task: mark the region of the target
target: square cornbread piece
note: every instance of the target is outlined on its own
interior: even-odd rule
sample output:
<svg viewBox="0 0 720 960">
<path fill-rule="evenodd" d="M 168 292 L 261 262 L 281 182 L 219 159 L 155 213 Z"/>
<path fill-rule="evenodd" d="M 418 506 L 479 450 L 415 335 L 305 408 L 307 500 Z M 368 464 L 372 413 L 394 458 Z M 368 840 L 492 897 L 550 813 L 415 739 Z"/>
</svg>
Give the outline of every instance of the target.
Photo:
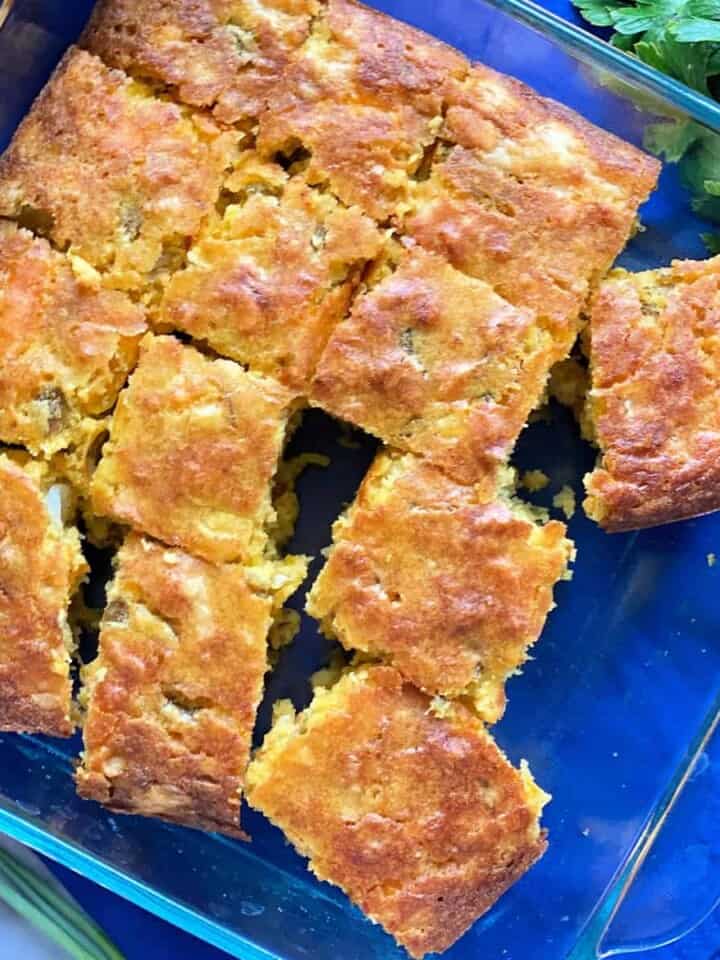
<svg viewBox="0 0 720 960">
<path fill-rule="evenodd" d="M 110 436 L 90 485 L 93 511 L 213 562 L 258 562 L 271 548 L 266 528 L 276 519 L 270 493 L 293 405 L 286 390 L 274 381 L 251 374 L 230 360 L 213 359 L 169 336 L 147 337 L 141 343 L 139 364 L 121 395 L 110 426 Z"/>
<path fill-rule="evenodd" d="M 19 454 L 16 460 L 0 453 L 0 650 L 0 730 L 70 737 L 75 727 L 71 703 L 72 688 L 70 662 L 75 643 L 68 617 L 70 602 L 87 570 L 77 531 L 65 527 L 61 516 L 56 516 L 46 501 L 53 481 L 44 467 Z"/>
<path fill-rule="evenodd" d="M 223 132 L 207 117 L 153 96 L 150 90 L 86 52 L 71 48 L 38 98 L 0 162 L 0 216 L 13 218 L 104 272 L 112 286 L 132 290 L 156 287 L 182 261 L 186 248 L 219 195 L 224 170 L 232 163 L 240 133 Z"/>
<path fill-rule="evenodd" d="M 462 482 L 473 483 L 485 478 L 493 491 L 497 470 L 506 460 L 530 412 L 540 401 L 558 341 L 531 310 L 515 307 L 498 295 L 489 284 L 461 273 L 438 256 L 413 246 L 379 266 L 367 292 L 356 297 L 349 317 L 335 328 L 318 366 L 311 394 L 311 403 L 370 432 L 391 445 L 422 455 Z"/>
<path fill-rule="evenodd" d="M 588 496 L 583 505 L 588 515 L 609 531 L 637 529 L 703 514 L 720 508 L 720 257 L 701 262 L 677 261 L 670 268 L 634 274 L 616 270 L 601 286 L 592 304 L 589 331 L 591 389 L 586 402 L 585 421 L 590 425 L 601 454 L 597 468 L 584 479 Z"/>
<path fill-rule="evenodd" d="M 183 102 L 193 106 L 212 109 L 217 119 L 225 123 L 243 122 L 258 115 L 287 63 L 289 55 L 302 44 L 308 35 L 311 19 L 320 7 L 319 0 L 172 0 L 100 0 L 80 43 L 111 66 L 121 68 L 131 75 L 168 88 Z"/>
<path fill-rule="evenodd" d="M 328 0 L 314 21 L 309 38 L 292 59 L 280 83 L 276 85 L 259 123 L 258 148 L 268 156 L 281 155 L 305 168 L 309 182 L 326 185 L 346 204 L 356 204 L 379 222 L 388 219 L 407 198 L 412 178 L 418 174 L 442 124 L 443 85 L 449 77 L 461 78 L 468 69 L 465 57 L 428 35 L 351 0 Z"/>
<path fill-rule="evenodd" d="M 275 378 L 300 394 L 308 391 L 310 379 L 333 327 L 344 317 L 364 264 L 378 253 L 382 244 L 381 232 L 356 208 L 343 207 L 329 194 L 310 187 L 301 177 L 290 178 L 280 166 L 262 162 L 254 152 L 248 152 L 225 183 L 223 198 L 229 202 L 222 215 L 213 219 L 188 254 L 188 267 L 172 276 L 158 316 L 161 326 L 183 330 L 210 345 L 214 350 Z"/>
<path fill-rule="evenodd" d="M 136 360 L 139 340 L 146 328 L 142 309 L 121 292 L 101 289 L 98 275 L 86 264 L 53 251 L 47 242 L 9 222 L 0 222 L 0 441 L 26 447 L 35 454 L 50 455 L 77 442 L 85 428 L 84 421 L 110 409 L 129 372 Z"/>
<path fill-rule="evenodd" d="M 335 523 L 329 557 L 308 598 L 307 611 L 321 621 L 323 631 L 344 645 L 390 661 L 404 676 L 431 695 L 470 697 L 482 718 L 491 724 L 501 717 L 505 704 L 505 680 L 520 669 L 553 606 L 553 586 L 564 574 L 573 549 L 561 522 L 537 523 L 529 508 L 501 489 L 488 501 L 472 486 L 460 485 L 415 456 L 383 452 L 377 457 L 348 512 Z"/>
<path fill-rule="evenodd" d="M 83 670 L 85 707 L 84 752 L 76 777 L 79 794 L 119 812 L 155 816 L 190 826 L 239 835 L 242 785 L 267 663 L 267 639 L 277 592 L 281 600 L 295 589 L 304 574 L 304 563 L 298 559 L 267 565 L 265 592 L 253 589 L 240 565 L 215 565 L 131 533 L 116 558 L 116 571 L 101 624 L 98 657 Z M 283 586 L 274 592 L 274 579 Z"/>
<path fill-rule="evenodd" d="M 444 90 L 446 113 L 428 178 L 415 183 L 401 227 L 427 248 L 441 254 L 460 270 L 491 283 L 498 293 L 515 305 L 532 308 L 565 339 L 564 355 L 573 342 L 579 312 L 592 286 L 606 273 L 634 230 L 638 208 L 655 186 L 660 164 L 631 145 L 598 128 L 561 105 L 541 97 L 518 81 L 477 64 L 462 81 L 449 80 Z"/>
<path fill-rule="evenodd" d="M 331 689 L 319 688 L 310 707 L 296 717 L 289 705 L 279 715 L 248 770 L 246 792 L 250 804 L 280 827 L 319 879 L 338 885 L 373 920 L 381 925 L 415 957 L 446 949 L 542 855 L 548 844 L 538 821 L 547 797 L 535 784 L 524 763 L 519 771 L 510 765 L 477 717 L 458 701 L 434 710 L 432 700 L 408 683 L 393 668 L 377 666 L 347 672 Z"/>
</svg>

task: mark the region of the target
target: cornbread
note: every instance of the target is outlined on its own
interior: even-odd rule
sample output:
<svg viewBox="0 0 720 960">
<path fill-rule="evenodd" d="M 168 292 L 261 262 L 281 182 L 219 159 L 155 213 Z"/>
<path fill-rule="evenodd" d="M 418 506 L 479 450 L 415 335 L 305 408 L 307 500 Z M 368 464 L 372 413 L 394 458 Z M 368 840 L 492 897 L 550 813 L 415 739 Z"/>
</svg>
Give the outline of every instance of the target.
<svg viewBox="0 0 720 960">
<path fill-rule="evenodd" d="M 308 34 L 311 19 L 319 9 L 319 0 L 176 0 L 172 3 L 156 0 L 100 0 L 80 43 L 112 66 L 121 68 L 133 76 L 170 88 L 182 102 L 198 107 L 211 108 L 217 119 L 225 123 L 242 122 L 259 114 L 293 50 L 300 46 Z"/>
<path fill-rule="evenodd" d="M 21 456 L 16 460 L 0 453 L 0 656 L 0 730 L 40 733 L 69 737 L 75 728 L 71 707 L 72 684 L 69 669 L 74 640 L 68 621 L 68 610 L 71 599 L 87 570 L 82 554 L 77 530 L 64 528 L 62 519 L 53 516 L 45 500 L 53 481 L 44 467 Z"/>
<path fill-rule="evenodd" d="M 191 826 L 241 835 L 239 819 L 241 792 L 267 660 L 267 636 L 273 614 L 273 578 L 280 578 L 282 598 L 294 590 L 304 573 L 293 561 L 268 565 L 264 594 L 253 589 L 240 565 L 214 565 L 131 533 L 116 558 L 116 572 L 101 625 L 98 657 L 84 669 L 86 717 L 84 728 L 84 754 L 76 776 L 79 794 L 121 812 L 155 816 Z"/>
<path fill-rule="evenodd" d="M 278 825 L 301 854 L 308 857 L 315 876 L 340 886 L 369 917 L 382 925 L 415 957 L 446 949 L 544 853 L 547 839 L 537 820 L 548 797 L 536 786 L 524 764 L 520 771 L 513 769 L 476 716 L 459 702 L 443 704 L 443 710 L 433 710 L 433 701 L 406 682 L 392 667 L 368 667 L 346 674 L 332 689 L 318 689 L 310 707 L 296 718 L 290 706 L 281 712 L 247 771 L 246 792 L 250 804 Z"/>
<path fill-rule="evenodd" d="M 265 529 L 276 519 L 271 500 L 272 483 L 292 407 L 290 398 L 281 385 L 247 372 L 231 361 L 210 358 L 170 336 L 148 336 L 141 342 L 139 363 L 118 401 L 100 463 L 90 482 L 93 511 L 213 562 L 256 562 L 272 548 Z"/>
<path fill-rule="evenodd" d="M 104 290 L 87 279 L 65 256 L 52 250 L 48 243 L 11 223 L 0 221 L 0 439 L 8 444 L 23 445 L 33 453 L 48 456 L 77 442 L 88 417 L 95 417 L 110 408 L 136 359 L 138 342 L 146 327 L 142 310 L 120 292 Z"/>
<path fill-rule="evenodd" d="M 332 328 L 344 317 L 363 265 L 379 252 L 383 238 L 372 222 L 356 208 L 343 208 L 331 195 L 311 188 L 300 178 L 290 179 L 280 166 L 260 162 L 254 152 L 249 152 L 225 183 L 224 196 L 230 201 L 221 218 L 214 219 L 188 254 L 188 267 L 172 277 L 158 318 L 162 327 L 182 330 L 207 343 L 219 353 L 248 365 L 252 369 L 274 377 L 298 393 L 307 393 L 309 382 Z"/>
<path fill-rule="evenodd" d="M 388 660 L 409 680 L 431 695 L 471 697 L 485 722 L 497 721 L 505 708 L 504 680 L 519 670 L 553 606 L 552 593 L 555 582 L 562 577 L 573 551 L 562 522 L 535 523 L 528 509 L 501 490 L 488 501 L 471 486 L 460 485 L 414 456 L 382 452 L 375 460 L 351 508 L 333 526 L 333 543 L 327 562 L 308 597 L 307 612 L 321 621 L 323 632 L 336 637 L 347 649 L 356 649 Z"/>
<path fill-rule="evenodd" d="M 391 445 L 423 455 L 463 482 L 474 483 L 486 478 L 488 490 L 494 489 L 497 470 L 506 460 L 528 416 L 541 397 L 556 346 L 552 333 L 541 325 L 533 311 L 512 306 L 483 281 L 462 274 L 437 255 L 412 246 L 382 271 L 366 293 L 357 297 L 349 317 L 335 328 L 318 366 L 310 402 L 370 432 Z"/>
<path fill-rule="evenodd" d="M 328 186 L 345 204 L 356 205 L 379 222 L 388 219 L 407 199 L 413 177 L 418 175 L 442 125 L 443 85 L 450 77 L 461 79 L 468 67 L 463 56 L 430 36 L 349 0 L 328 0 L 314 21 L 308 40 L 291 59 L 280 83 L 274 85 L 267 110 L 260 116 L 258 149 L 270 158 L 280 153 L 290 165 L 305 166 L 309 182 Z"/>
<path fill-rule="evenodd" d="M 220 130 L 209 118 L 152 95 L 147 87 L 104 65 L 97 57 L 71 47 L 17 132 L 0 163 L 0 216 L 14 219 L 106 274 L 105 281 L 117 288 L 149 292 L 162 285 L 168 274 L 183 262 L 187 244 L 197 234 L 203 220 L 218 198 L 223 175 L 236 156 L 239 133 Z"/>
<path fill-rule="evenodd" d="M 720 508 L 720 396 L 717 391 L 720 368 L 720 257 L 701 262 L 675 261 L 670 268 L 633 274 L 615 270 L 600 287 L 592 303 L 589 344 L 591 388 L 585 409 L 601 454 L 597 468 L 584 479 L 588 495 L 583 505 L 588 515 L 610 531 L 636 529 L 699 515 Z"/>
</svg>

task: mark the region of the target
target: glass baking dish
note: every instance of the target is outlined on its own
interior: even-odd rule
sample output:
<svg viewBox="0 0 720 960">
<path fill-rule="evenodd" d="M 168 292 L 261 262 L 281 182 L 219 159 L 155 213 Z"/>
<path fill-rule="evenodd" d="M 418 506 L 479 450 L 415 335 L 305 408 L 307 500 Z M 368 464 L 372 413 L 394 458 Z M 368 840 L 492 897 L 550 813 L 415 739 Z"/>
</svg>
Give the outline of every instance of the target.
<svg viewBox="0 0 720 960">
<path fill-rule="evenodd" d="M 720 895 L 720 743 L 711 739 L 720 706 L 720 567 L 711 561 L 720 548 L 720 515 L 635 534 L 607 536 L 578 512 L 569 524 L 579 550 L 573 581 L 557 587 L 557 604 L 532 661 L 509 685 L 510 706 L 495 735 L 514 762 L 527 757 L 539 783 L 555 796 L 544 817 L 552 842 L 546 857 L 448 953 L 449 960 L 555 960 L 642 951 L 680 938 L 713 909 Z M 254 841 L 249 845 L 137 818 L 114 816 L 76 797 L 70 774 L 80 742 L 7 735 L 0 737 L 0 829 L 234 955 L 251 960 L 390 960 L 403 955 L 380 929 L 372 925 L 335 889 L 314 880 L 277 830 L 248 810 L 243 820 Z M 720 131 L 719 107 L 528 3 L 517 0 L 383 0 L 375 5 L 444 39 L 476 58 L 518 77 L 634 143 L 642 143 L 645 130 L 659 118 L 690 119 Z M 0 148 L 5 143 L 67 44 L 77 36 L 92 4 L 86 1 L 16 0 L 0 32 Z M 298 482 L 302 508 L 293 549 L 316 555 L 329 542 L 331 522 L 354 491 L 374 452 L 368 438 L 351 445 L 329 418 L 313 412 L 292 441 L 293 450 L 327 453 L 333 462 L 326 470 L 312 469 Z M 664 264 L 674 257 L 705 255 L 699 234 L 709 226 L 696 218 L 674 167 L 665 167 L 659 188 L 642 213 L 643 226 L 621 259 L 634 269 Z M 523 433 L 516 456 L 519 465 L 544 469 L 553 480 L 547 499 L 565 483 L 581 495 L 581 477 L 595 459 L 565 411 L 553 407 L 551 419 L 540 419 Z M 289 694 L 299 705 L 309 700 L 308 674 L 327 659 L 328 647 L 305 616 L 300 634 L 270 678 L 257 734 L 267 729 L 270 701 Z"/>
</svg>

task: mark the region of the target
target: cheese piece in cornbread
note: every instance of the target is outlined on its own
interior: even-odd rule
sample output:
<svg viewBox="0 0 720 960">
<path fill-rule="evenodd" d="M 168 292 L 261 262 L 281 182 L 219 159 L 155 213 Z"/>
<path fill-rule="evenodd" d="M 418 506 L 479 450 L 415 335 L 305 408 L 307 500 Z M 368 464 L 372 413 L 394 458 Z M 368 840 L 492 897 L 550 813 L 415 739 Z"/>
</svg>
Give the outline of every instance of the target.
<svg viewBox="0 0 720 960">
<path fill-rule="evenodd" d="M 432 700 L 405 681 L 390 667 L 367 667 L 348 672 L 330 689 L 319 688 L 310 707 L 297 716 L 289 709 L 278 711 L 275 723 L 247 771 L 246 794 L 250 803 L 280 827 L 320 879 L 336 884 L 371 918 L 393 935 L 415 957 L 446 949 L 542 855 L 546 847 L 545 832 L 539 826 L 540 811 L 549 798 L 535 784 L 525 765 L 518 771 L 510 765 L 477 717 L 458 701 L 435 711 Z"/>
</svg>

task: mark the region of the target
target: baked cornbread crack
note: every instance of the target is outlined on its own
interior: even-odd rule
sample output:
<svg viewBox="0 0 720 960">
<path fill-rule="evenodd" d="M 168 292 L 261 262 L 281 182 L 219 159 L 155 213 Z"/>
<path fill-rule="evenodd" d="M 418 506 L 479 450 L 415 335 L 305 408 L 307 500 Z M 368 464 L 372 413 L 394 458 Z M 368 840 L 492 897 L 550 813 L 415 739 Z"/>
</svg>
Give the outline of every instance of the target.
<svg viewBox="0 0 720 960">
<path fill-rule="evenodd" d="M 108 69 L 98 58 L 76 48 L 70 48 L 0 159 L 0 216 L 11 218 L 47 237 L 55 246 L 79 256 L 104 274 L 108 285 L 150 295 L 183 260 L 187 244 L 198 232 L 203 220 L 218 198 L 224 172 L 236 157 L 239 132 L 223 131 L 209 118 L 152 95 L 148 88 L 117 70 Z"/>
<path fill-rule="evenodd" d="M 186 825 L 243 836 L 240 826 L 241 790 L 267 662 L 267 636 L 274 612 L 297 587 L 306 573 L 302 557 L 268 563 L 252 572 L 252 581 L 240 565 L 215 565 L 131 533 L 116 557 L 116 571 L 101 624 L 98 657 L 83 669 L 83 700 L 87 710 L 84 726 L 84 753 L 75 777 L 80 796 L 98 801 L 118 812 L 155 816 Z"/>
<path fill-rule="evenodd" d="M 136 360 L 139 341 L 146 328 L 143 310 L 122 293 L 100 288 L 98 275 L 87 265 L 55 252 L 44 239 L 37 239 L 11 222 L 0 222 L 0 441 L 24 446 L 34 454 L 51 455 L 74 444 L 88 427 L 87 420 L 109 410 Z"/>
<path fill-rule="evenodd" d="M 584 503 L 587 514 L 610 532 L 651 526 L 703 514 L 720 508 L 720 398 L 717 387 L 720 368 L 720 257 L 701 262 L 677 261 L 668 268 L 634 274 L 615 270 L 600 287 L 592 303 L 589 330 L 591 388 L 586 401 L 585 415 L 601 453 L 597 468 L 584 479 L 588 495 Z"/>
<path fill-rule="evenodd" d="M 252 150 L 245 154 L 225 183 L 223 197 L 229 201 L 222 214 L 212 218 L 188 254 L 188 267 L 172 276 L 159 312 L 158 323 L 162 328 L 179 329 L 208 344 L 219 353 L 244 363 L 251 369 L 272 376 L 299 394 L 308 393 L 310 379 L 333 327 L 343 319 L 365 263 L 378 254 L 384 238 L 371 221 L 356 208 L 343 208 L 332 195 L 312 188 L 300 177 L 290 179 L 280 165 L 262 162 Z"/>
<path fill-rule="evenodd" d="M 110 436 L 90 485 L 93 511 L 212 562 L 257 562 L 273 550 L 266 528 L 276 519 L 271 497 L 273 479 L 283 447 L 287 426 L 295 406 L 289 393 L 277 382 L 247 372 L 233 361 L 211 358 L 169 336 L 148 336 L 141 342 L 139 362 L 118 402 L 110 427 Z"/>
<path fill-rule="evenodd" d="M 309 182 L 327 185 L 345 204 L 356 205 L 378 221 L 387 220 L 407 199 L 412 178 L 421 174 L 427 151 L 432 147 L 442 123 L 443 86 L 449 77 L 460 79 L 469 68 L 464 56 L 432 37 L 351 0 L 328 0 L 314 21 L 308 41 L 293 55 L 280 83 L 275 86 L 259 122 L 258 149 L 270 158 L 278 154 L 305 166 Z"/>
<path fill-rule="evenodd" d="M 538 821 L 547 796 L 536 786 L 524 763 L 519 771 L 510 765 L 477 717 L 459 702 L 443 704 L 442 710 L 434 710 L 432 700 L 405 681 L 395 669 L 377 666 L 357 669 L 344 675 L 331 689 L 318 689 L 309 708 L 296 717 L 291 707 L 277 713 L 274 725 L 247 771 L 246 794 L 250 804 L 278 825 L 301 854 L 308 857 L 314 875 L 340 887 L 371 919 L 379 923 L 415 957 L 446 949 L 543 854 L 547 843 Z"/>
<path fill-rule="evenodd" d="M 497 471 L 505 463 L 530 412 L 540 400 L 557 346 L 557 340 L 530 309 L 515 307 L 498 295 L 490 285 L 460 272 L 438 256 L 412 245 L 379 266 L 368 290 L 356 298 L 349 316 L 335 328 L 318 366 L 311 393 L 311 403 L 370 432 L 391 445 L 424 456 L 462 482 L 475 483 L 484 480 L 488 490 L 494 490 Z"/>
<path fill-rule="evenodd" d="M 320 8 L 320 0 L 174 0 L 102 0 L 97 5 L 80 43 L 111 66 L 121 68 L 131 75 L 171 89 L 182 102 L 197 107 L 211 108 L 217 120 L 226 123 L 240 123 L 258 115 L 286 65 L 290 54 L 306 40 L 312 18 Z"/>
<path fill-rule="evenodd" d="M 54 515 L 46 499 L 53 480 L 44 465 L 33 462 L 25 455 L 0 453 L 0 644 L 0 730 L 70 737 L 75 727 L 71 703 L 72 685 L 69 669 L 75 642 L 68 620 L 70 602 L 87 571 L 77 531 L 64 526 L 62 517 Z"/>
<path fill-rule="evenodd" d="M 536 523 L 528 508 L 502 490 L 488 501 L 471 486 L 460 485 L 413 455 L 384 452 L 377 457 L 350 509 L 333 526 L 333 544 L 326 564 L 308 596 L 307 611 L 321 622 L 323 631 L 344 645 L 387 660 L 412 682 L 431 695 L 470 697 L 482 719 L 491 724 L 498 720 L 505 708 L 505 680 L 522 666 L 529 646 L 538 638 L 553 603 L 553 586 L 563 575 L 574 550 L 561 522 Z"/>
</svg>

